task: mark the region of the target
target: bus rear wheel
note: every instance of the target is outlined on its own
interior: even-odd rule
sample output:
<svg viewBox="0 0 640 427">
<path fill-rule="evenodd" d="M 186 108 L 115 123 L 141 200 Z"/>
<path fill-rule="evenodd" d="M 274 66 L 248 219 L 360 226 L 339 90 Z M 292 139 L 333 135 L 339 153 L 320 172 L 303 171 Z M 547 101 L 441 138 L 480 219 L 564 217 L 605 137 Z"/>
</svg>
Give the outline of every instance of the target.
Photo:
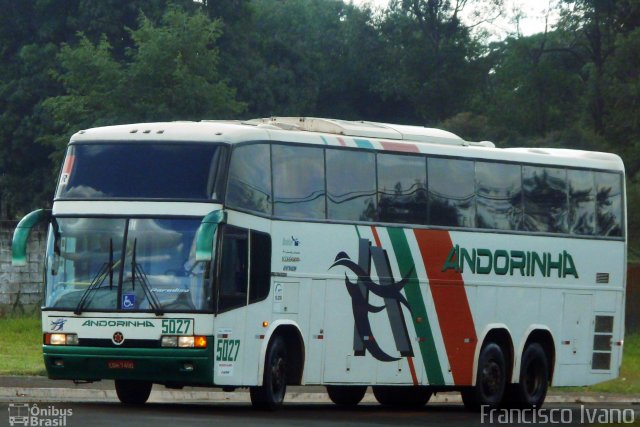
<svg viewBox="0 0 640 427">
<path fill-rule="evenodd" d="M 466 409 L 473 411 L 479 411 L 483 405 L 489 409 L 495 409 L 499 407 L 504 395 L 506 386 L 506 363 L 504 354 L 500 346 L 492 341 L 483 346 L 479 356 L 476 380 L 476 386 L 463 389 L 461 392 L 462 399 Z"/>
<path fill-rule="evenodd" d="M 424 406 L 429 400 L 432 394 L 431 390 L 427 387 L 413 386 L 372 386 L 373 393 L 377 401 L 382 405 L 391 407 L 406 408 L 419 408 Z"/>
<path fill-rule="evenodd" d="M 127 380 L 115 380 L 115 387 L 117 396 L 121 403 L 131 405 L 142 405 L 148 400 L 152 387 L 152 383 L 147 381 Z"/>
<path fill-rule="evenodd" d="M 547 393 L 549 382 L 549 377 L 548 360 L 545 352 L 542 346 L 537 343 L 532 343 L 526 347 L 521 360 L 521 365 L 519 379 L 519 383 L 512 385 L 509 390 L 508 402 L 510 406 L 525 409 L 538 408 L 542 406 Z"/>
<path fill-rule="evenodd" d="M 343 386 L 327 385 L 326 388 L 330 400 L 335 404 L 343 406 L 355 406 L 360 403 L 366 393 L 367 386 Z"/>
<path fill-rule="evenodd" d="M 263 386 L 250 387 L 250 396 L 253 407 L 257 409 L 268 410 L 275 410 L 282 406 L 286 390 L 286 373 L 287 355 L 286 346 L 282 337 L 276 336 L 268 347 L 265 362 L 263 380 Z"/>
</svg>

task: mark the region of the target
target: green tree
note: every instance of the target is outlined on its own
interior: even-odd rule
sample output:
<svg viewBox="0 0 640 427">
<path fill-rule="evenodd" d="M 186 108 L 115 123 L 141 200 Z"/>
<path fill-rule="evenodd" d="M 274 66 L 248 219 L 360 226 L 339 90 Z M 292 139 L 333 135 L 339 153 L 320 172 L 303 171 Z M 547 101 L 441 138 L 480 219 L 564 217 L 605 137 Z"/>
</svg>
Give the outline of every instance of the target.
<svg viewBox="0 0 640 427">
<path fill-rule="evenodd" d="M 240 91 L 248 102 L 250 114 L 265 116 L 274 115 L 316 115 L 357 119 L 376 117 L 382 109 L 380 99 L 375 90 L 380 48 L 378 34 L 374 25 L 371 11 L 367 8 L 359 8 L 339 0 L 291 0 L 287 1 L 255 0 L 254 5 L 254 46 L 258 59 L 254 57 L 247 61 L 254 71 L 250 79 L 238 83 Z"/>
<path fill-rule="evenodd" d="M 465 109 L 472 93 L 482 77 L 482 72 L 476 61 L 481 53 L 480 44 L 472 35 L 470 29 L 461 20 L 462 9 L 472 3 L 465 1 L 433 0 L 392 0 L 384 16 L 380 26 L 381 35 L 385 48 L 379 89 L 389 109 L 388 120 L 430 123 L 439 122 Z"/>
<path fill-rule="evenodd" d="M 559 26 L 560 31 L 572 38 L 566 47 L 585 60 L 585 79 L 588 83 L 586 95 L 586 114 L 593 129 L 600 134 L 604 134 L 609 108 L 606 102 L 606 95 L 610 81 L 606 73 L 606 64 L 615 51 L 617 38 L 627 34 L 640 24 L 640 11 L 637 0 L 563 0 L 562 17 Z"/>
<path fill-rule="evenodd" d="M 53 147 L 38 142 L 47 141 L 58 131 L 47 111 L 41 106 L 44 99 L 64 94 L 65 89 L 59 80 L 55 80 L 53 71 L 56 67 L 56 57 L 62 43 L 77 43 L 77 33 L 82 30 L 90 40 L 97 44 L 105 33 L 114 47 L 114 55 L 121 60 L 132 43 L 128 26 L 135 27 L 141 11 L 155 21 L 161 18 L 169 2 L 193 9 L 200 7 L 191 0 L 132 0 L 124 2 L 117 0 L 0 0 L 0 107 L 0 216 L 19 216 L 26 211 L 48 204 L 57 175 L 51 173 L 50 157 Z"/>
<path fill-rule="evenodd" d="M 542 136 L 550 132 L 572 127 L 579 120 L 583 107 L 581 98 L 585 85 L 581 75 L 581 70 L 584 65 L 580 58 L 564 48 L 564 42 L 562 33 L 538 33 L 529 37 L 509 38 L 502 42 L 494 43 L 486 59 L 490 65 L 486 82 L 475 94 L 474 109 L 489 117 L 494 126 L 498 126 L 507 130 L 507 134 L 527 136 Z"/>
<path fill-rule="evenodd" d="M 55 119 L 60 131 L 54 142 L 58 149 L 64 147 L 69 134 L 83 128 L 101 125 L 141 121 L 155 121 L 185 119 L 204 119 L 227 118 L 241 112 L 245 105 L 235 100 L 235 92 L 217 73 L 219 56 L 215 44 L 220 34 L 219 22 L 211 21 L 201 12 L 191 14 L 181 10 L 172 8 L 165 12 L 160 25 L 153 24 L 150 19 L 141 15 L 139 28 L 130 31 L 134 46 L 127 53 L 126 60 L 118 61 L 106 37 L 95 44 L 82 35 L 79 44 L 73 46 L 65 45 L 58 56 L 62 69 L 59 78 L 67 93 L 46 100 L 44 104 Z"/>
</svg>

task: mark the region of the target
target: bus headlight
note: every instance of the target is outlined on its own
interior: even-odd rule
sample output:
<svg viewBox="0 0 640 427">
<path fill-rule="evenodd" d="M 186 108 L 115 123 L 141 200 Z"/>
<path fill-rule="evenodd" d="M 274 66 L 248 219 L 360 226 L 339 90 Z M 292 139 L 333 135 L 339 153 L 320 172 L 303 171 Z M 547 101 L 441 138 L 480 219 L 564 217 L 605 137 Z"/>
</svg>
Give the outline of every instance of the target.
<svg viewBox="0 0 640 427">
<path fill-rule="evenodd" d="M 53 333 L 44 333 L 44 345 L 78 345 L 79 343 L 78 334 Z"/>
<path fill-rule="evenodd" d="M 177 347 L 178 341 L 178 337 L 176 336 L 162 336 L 161 339 L 161 347 Z"/>
<path fill-rule="evenodd" d="M 207 348 L 207 338 L 204 336 L 161 336 L 161 347 L 196 348 Z"/>
<path fill-rule="evenodd" d="M 180 336 L 178 339 L 178 347 L 185 348 L 192 348 L 194 347 L 194 343 L 195 341 L 193 336 Z"/>
</svg>

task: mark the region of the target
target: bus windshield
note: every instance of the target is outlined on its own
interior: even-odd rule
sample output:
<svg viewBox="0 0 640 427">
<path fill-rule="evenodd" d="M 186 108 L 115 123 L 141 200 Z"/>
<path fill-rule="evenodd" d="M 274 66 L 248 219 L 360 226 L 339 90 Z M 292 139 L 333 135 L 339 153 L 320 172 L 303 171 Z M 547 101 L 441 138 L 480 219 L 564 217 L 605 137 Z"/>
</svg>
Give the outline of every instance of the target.
<svg viewBox="0 0 640 427">
<path fill-rule="evenodd" d="M 73 144 L 69 146 L 66 156 L 56 195 L 60 199 L 161 199 L 184 200 L 221 200 L 220 190 L 222 181 L 218 176 L 222 152 L 220 144 L 186 143 L 163 143 L 115 142 L 113 143 L 95 143 Z"/>
<path fill-rule="evenodd" d="M 48 239 L 46 273 L 46 308 L 65 310 L 120 311 L 133 312 L 138 311 L 173 312 L 196 311 L 210 311 L 212 306 L 209 262 L 195 262 L 195 236 L 201 219 L 164 219 L 141 218 L 132 219 L 110 218 L 56 218 L 52 224 Z"/>
</svg>

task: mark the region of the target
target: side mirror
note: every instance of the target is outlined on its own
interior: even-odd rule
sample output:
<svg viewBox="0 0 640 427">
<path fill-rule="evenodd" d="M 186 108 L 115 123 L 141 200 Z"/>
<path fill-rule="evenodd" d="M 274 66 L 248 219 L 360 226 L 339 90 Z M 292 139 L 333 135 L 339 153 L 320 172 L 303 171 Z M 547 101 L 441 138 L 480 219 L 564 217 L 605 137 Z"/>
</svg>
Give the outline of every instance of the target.
<svg viewBox="0 0 640 427">
<path fill-rule="evenodd" d="M 206 215 L 203 219 L 196 233 L 196 261 L 211 261 L 214 240 L 217 230 L 219 224 L 226 222 L 226 213 L 221 210 L 215 210 Z"/>
<path fill-rule="evenodd" d="M 26 256 L 28 240 L 32 230 L 38 224 L 49 221 L 51 217 L 51 210 L 47 209 L 40 209 L 32 212 L 23 217 L 14 231 L 12 242 L 12 266 L 26 266 Z"/>
</svg>

